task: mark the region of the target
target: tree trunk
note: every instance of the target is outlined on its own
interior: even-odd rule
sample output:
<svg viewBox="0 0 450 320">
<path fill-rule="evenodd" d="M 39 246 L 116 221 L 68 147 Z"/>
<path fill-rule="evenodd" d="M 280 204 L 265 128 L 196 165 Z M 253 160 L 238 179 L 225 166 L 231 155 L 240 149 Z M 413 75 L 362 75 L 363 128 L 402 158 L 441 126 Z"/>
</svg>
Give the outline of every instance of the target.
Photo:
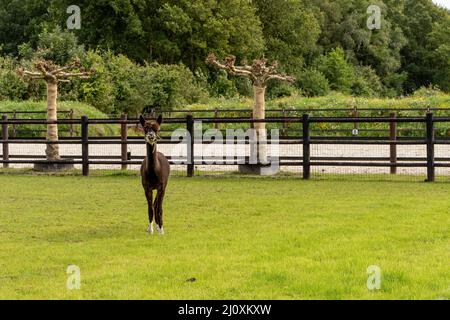
<svg viewBox="0 0 450 320">
<path fill-rule="evenodd" d="M 267 164 L 267 140 L 266 125 L 263 121 L 259 123 L 254 123 L 254 127 L 258 144 L 257 151 L 257 155 L 258 163 Z M 261 86 L 253 85 L 254 97 L 254 101 L 255 103 L 253 113 L 253 119 L 265 119 L 265 98 L 266 86 Z M 259 144 L 259 142 L 263 142 L 263 144 Z"/>
<path fill-rule="evenodd" d="M 57 81 L 47 81 L 47 121 L 57 121 Z M 47 144 L 46 151 L 46 156 L 48 161 L 55 160 L 60 160 L 59 150 L 59 146 L 56 144 Z M 57 124 L 47 124 L 47 133 L 46 140 L 53 142 L 58 141 L 58 128 Z"/>
</svg>

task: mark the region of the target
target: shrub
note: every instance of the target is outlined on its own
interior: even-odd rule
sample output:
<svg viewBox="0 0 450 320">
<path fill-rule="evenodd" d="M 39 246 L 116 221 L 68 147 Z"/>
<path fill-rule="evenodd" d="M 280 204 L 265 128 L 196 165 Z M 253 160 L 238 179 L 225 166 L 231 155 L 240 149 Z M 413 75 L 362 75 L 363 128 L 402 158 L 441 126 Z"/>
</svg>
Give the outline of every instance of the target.
<svg viewBox="0 0 450 320">
<path fill-rule="evenodd" d="M 213 77 L 215 78 L 211 79 L 212 83 L 209 90 L 210 95 L 216 97 L 232 98 L 238 96 L 238 91 L 233 80 L 229 79 L 227 74 L 225 70 L 221 70 Z"/>
<path fill-rule="evenodd" d="M 188 104 L 197 102 L 207 96 L 206 91 L 198 86 L 195 82 L 193 74 L 185 67 L 181 65 L 165 65 L 154 64 L 139 68 L 138 75 L 135 79 L 137 92 L 139 101 L 136 102 L 140 105 L 144 105 L 146 110 L 152 109 L 163 110 L 170 110 L 174 108 L 181 108 Z"/>
<path fill-rule="evenodd" d="M 108 66 L 106 65 L 105 58 L 97 52 L 89 51 L 83 59 L 83 64 L 88 68 L 93 68 L 95 73 L 85 80 L 74 79 L 67 95 L 61 95 L 61 100 L 80 100 L 94 106 L 98 109 L 107 114 L 111 114 L 116 112 L 116 96 L 114 90 L 115 85 Z M 108 53 L 106 55 L 110 56 L 112 54 Z"/>
<path fill-rule="evenodd" d="M 16 60 L 8 57 L 0 57 L 0 100 L 21 100 L 26 98 L 28 85 L 17 75 L 16 71 L 18 65 Z"/>
<path fill-rule="evenodd" d="M 352 94 L 358 96 L 373 97 L 378 96 L 382 93 L 383 87 L 380 79 L 374 70 L 369 66 L 364 66 L 356 68 L 355 78 L 354 82 L 352 86 Z"/>
<path fill-rule="evenodd" d="M 291 84 L 283 82 L 275 81 L 277 82 L 273 81 L 268 85 L 267 93 L 267 95 L 266 93 L 268 99 L 273 99 L 285 97 L 288 97 L 292 95 L 295 89 Z"/>
<path fill-rule="evenodd" d="M 351 64 L 347 62 L 343 48 L 336 48 L 324 56 L 319 57 L 314 64 L 319 71 L 323 73 L 328 80 L 330 84 L 331 89 L 343 92 L 344 93 L 348 93 L 351 91 L 351 87 L 354 82 L 355 76 L 355 72 L 354 68 Z"/>
<path fill-rule="evenodd" d="M 328 94 L 330 90 L 329 82 L 325 76 L 320 71 L 313 69 L 306 69 L 298 75 L 296 82 L 296 86 L 301 89 L 303 94 L 308 97 L 317 96 L 323 96 Z"/>
<path fill-rule="evenodd" d="M 37 43 L 37 50 L 34 50 L 33 46 L 29 43 L 25 43 L 19 46 L 19 53 L 21 57 L 27 60 L 40 59 L 50 60 L 59 65 L 64 65 L 70 62 L 77 57 L 81 57 L 85 54 L 84 47 L 78 44 L 78 40 L 75 34 L 71 32 L 63 30 L 59 27 L 55 27 L 52 31 L 45 30 L 39 35 Z"/>
<path fill-rule="evenodd" d="M 76 80 L 73 86 L 64 99 L 76 95 L 77 99 L 84 101 L 94 106 L 107 114 L 118 114 L 124 112 L 135 115 L 143 111 L 152 109 L 165 110 L 182 107 L 186 104 L 198 102 L 207 96 L 207 92 L 196 82 L 192 73 L 185 67 L 181 65 L 164 65 L 154 64 L 138 65 L 122 55 L 114 55 L 108 52 L 101 55 L 95 52 L 87 52 L 84 64 L 95 69 L 96 73 L 87 80 Z"/>
<path fill-rule="evenodd" d="M 403 72 L 399 74 L 395 73 L 392 73 L 384 77 L 384 78 L 383 82 L 385 87 L 384 86 L 383 96 L 390 97 L 394 97 L 398 96 L 402 94 L 404 90 L 403 88 L 405 83 L 408 78 L 408 74 L 405 72 Z"/>
<path fill-rule="evenodd" d="M 253 95 L 253 86 L 251 80 L 245 77 L 236 77 L 234 81 L 237 91 L 240 96 L 244 96 L 249 97 Z"/>
<path fill-rule="evenodd" d="M 413 95 L 413 97 L 419 98 L 420 97 L 432 97 L 440 95 L 444 94 L 443 93 L 438 86 L 431 86 L 427 87 L 422 87 L 415 91 Z"/>
</svg>

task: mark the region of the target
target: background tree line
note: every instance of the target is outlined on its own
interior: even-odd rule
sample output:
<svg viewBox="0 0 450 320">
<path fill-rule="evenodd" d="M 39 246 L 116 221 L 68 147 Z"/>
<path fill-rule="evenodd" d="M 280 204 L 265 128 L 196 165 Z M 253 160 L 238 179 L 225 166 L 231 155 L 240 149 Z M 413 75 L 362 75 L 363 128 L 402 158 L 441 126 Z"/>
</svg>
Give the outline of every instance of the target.
<svg viewBox="0 0 450 320">
<path fill-rule="evenodd" d="M 293 85 L 275 83 L 270 86 L 268 94 L 272 97 L 289 95 L 294 89 L 307 96 L 325 95 L 332 90 L 360 96 L 396 96 L 409 94 L 422 87 L 436 86 L 445 91 L 450 91 L 450 12 L 434 5 L 430 0 L 176 0 L 76 0 L 0 0 L 0 99 L 18 100 L 41 97 L 42 85 L 25 83 L 16 76 L 14 71 L 18 64 L 26 64 L 37 58 L 49 58 L 63 65 L 77 55 L 88 66 L 98 70 L 92 80 L 81 82 L 76 81 L 62 87 L 62 98 L 85 101 L 108 113 L 137 112 L 144 108 L 175 108 L 209 96 L 251 95 L 251 86 L 246 80 L 228 77 L 225 73 L 212 69 L 205 64 L 205 58 L 210 51 L 222 56 L 232 53 L 240 63 L 264 56 L 270 60 L 278 60 L 283 71 L 296 76 L 298 81 Z M 67 7 L 75 3 L 81 8 L 82 20 L 80 30 L 66 31 Z M 381 30 L 367 29 L 367 7 L 373 3 L 382 9 Z"/>
</svg>

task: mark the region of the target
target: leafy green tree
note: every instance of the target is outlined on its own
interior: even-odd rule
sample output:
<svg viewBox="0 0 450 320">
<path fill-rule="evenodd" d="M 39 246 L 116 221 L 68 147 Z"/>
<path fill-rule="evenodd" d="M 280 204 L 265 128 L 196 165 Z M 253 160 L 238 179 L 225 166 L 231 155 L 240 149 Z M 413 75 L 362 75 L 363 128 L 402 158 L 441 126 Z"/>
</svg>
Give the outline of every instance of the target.
<svg viewBox="0 0 450 320">
<path fill-rule="evenodd" d="M 352 85 L 352 94 L 356 96 L 363 96 L 372 97 L 381 95 L 383 92 L 383 86 L 381 81 L 375 70 L 368 66 L 364 66 L 355 68 L 355 77 L 354 81 Z"/>
<path fill-rule="evenodd" d="M 158 15 L 155 20 L 158 27 L 152 42 L 152 57 L 162 63 L 166 62 L 175 63 L 181 61 L 193 70 L 199 67 L 203 68 L 205 57 L 210 51 L 222 55 L 233 51 L 239 59 L 253 58 L 262 53 L 264 43 L 260 23 L 250 2 L 237 0 L 224 0 L 220 1 L 212 0 L 177 0 L 175 1 L 163 1 L 164 3 L 157 11 Z"/>
<path fill-rule="evenodd" d="M 92 49 L 100 48 L 106 50 L 111 50 L 117 54 L 123 54 L 128 56 L 133 59 L 140 60 L 147 58 L 147 53 L 145 50 L 145 45 L 147 38 L 142 19 L 145 13 L 145 9 L 148 1 L 142 0 L 101 0 L 97 1 L 79 0 L 75 3 L 81 8 L 81 29 L 72 31 L 87 48 Z M 50 9 L 54 14 L 55 19 L 54 23 L 66 29 L 66 22 L 68 15 L 66 12 L 68 6 L 74 4 L 72 0 L 61 0 L 57 1 L 53 1 Z"/>
<path fill-rule="evenodd" d="M 27 60 L 40 59 L 48 60 L 60 65 L 64 65 L 74 60 L 74 59 L 82 57 L 85 53 L 83 46 L 78 44 L 78 39 L 73 33 L 66 31 L 62 31 L 60 27 L 56 26 L 53 31 L 44 30 L 38 36 L 35 49 L 31 43 L 25 43 L 19 46 L 19 52 L 22 58 Z"/>
<path fill-rule="evenodd" d="M 13 58 L 7 57 L 0 57 L 0 100 L 21 100 L 27 98 L 28 87 L 26 82 L 24 82 L 16 72 L 18 65 L 17 60 Z"/>
<path fill-rule="evenodd" d="M 330 84 L 331 89 L 344 92 L 349 93 L 355 78 L 355 72 L 354 68 L 347 60 L 344 52 L 342 48 L 336 48 L 325 55 L 318 58 L 315 62 L 316 67 L 318 71 L 325 75 L 328 80 Z"/>
<path fill-rule="evenodd" d="M 450 14 L 448 10 L 437 7 L 431 1 L 425 0 L 405 0 L 404 12 L 400 22 L 408 40 L 408 43 L 402 51 L 403 62 L 401 71 L 405 72 L 408 76 L 405 86 L 405 90 L 409 93 L 421 87 L 426 87 L 432 84 L 439 84 L 444 88 L 448 87 L 449 79 L 450 75 L 448 71 L 448 51 L 447 47 L 450 46 L 449 27 L 450 29 Z"/>
<path fill-rule="evenodd" d="M 204 57 L 211 51 L 221 54 L 234 51 L 241 58 L 251 58 L 258 55 L 262 52 L 264 45 L 261 28 L 253 6 L 248 1 L 234 0 L 157 0 L 150 1 L 142 0 L 102 0 L 98 1 L 80 0 L 77 3 L 82 11 L 82 23 L 81 30 L 74 30 L 81 42 L 91 49 L 110 49 L 115 53 L 126 55 L 133 60 L 141 62 L 148 61 L 171 64 L 183 63 L 191 69 L 204 68 Z M 53 6 L 53 11 L 59 13 L 54 15 L 60 17 L 56 23 L 64 26 L 67 16 L 64 12 L 72 0 L 63 0 Z"/>
<path fill-rule="evenodd" d="M 102 58 L 105 52 L 126 57 L 133 64 L 138 63 L 143 66 L 157 62 L 161 65 L 185 65 L 196 75 L 194 80 L 200 83 L 214 95 L 252 94 L 252 85 L 247 81 L 227 77 L 205 66 L 204 58 L 211 51 L 222 57 L 233 52 L 239 61 L 251 61 L 262 56 L 279 61 L 283 71 L 298 75 L 303 88 L 308 83 L 317 83 L 319 92 L 324 92 L 325 84 L 321 76 L 325 75 L 332 89 L 337 90 L 341 87 L 354 94 L 382 94 L 393 96 L 412 92 L 423 86 L 437 85 L 444 90 L 450 90 L 449 58 L 450 36 L 450 12 L 433 4 L 431 0 L 184 0 L 79 0 L 75 3 L 71 0 L 0 0 L 0 54 L 29 60 L 40 55 L 61 64 L 67 63 L 72 56 L 81 56 L 84 49 L 99 53 Z M 337 70 L 335 76 L 317 67 L 317 61 L 337 48 L 342 48 L 348 66 L 353 66 L 355 76 L 351 84 L 336 83 L 337 79 L 342 78 L 342 71 Z M 84 94 L 101 97 L 104 109 L 110 101 L 107 97 L 112 80 L 99 74 L 98 86 L 90 91 L 86 82 Z M 81 8 L 81 30 L 66 31 L 67 7 L 74 4 Z M 367 26 L 368 5 L 378 5 L 381 9 L 381 29 L 369 30 Z M 77 81 L 61 87 L 60 96 L 73 100 L 79 95 Z M 3 70 L 4 97 L 15 90 L 14 76 Z M 267 88 L 270 95 L 288 94 L 290 87 L 280 84 L 272 84 Z M 41 87 L 28 83 L 26 97 L 38 97 Z M 306 77 L 301 77 L 301 72 L 307 72 Z M 21 96 L 22 88 L 16 95 Z"/>
<path fill-rule="evenodd" d="M 427 42 L 426 38 L 428 34 L 432 32 L 433 24 L 433 18 L 431 15 L 431 10 L 432 6 L 431 1 L 423 0 L 407 0 L 405 4 L 404 19 L 404 29 L 408 39 L 408 43 L 402 52 L 404 59 L 404 64 L 403 69 L 408 73 L 408 79 L 406 83 L 406 89 L 408 93 L 423 86 L 430 86 L 432 75 L 432 70 L 427 59 Z"/>
<path fill-rule="evenodd" d="M 52 19 L 48 9 L 49 1 L 35 0 L 29 0 L 25 1 L 21 0 L 0 0 L 0 52 L 3 54 L 18 56 L 18 46 L 23 43 L 31 42 L 35 44 L 39 34 L 42 30 L 44 22 Z"/>
<path fill-rule="evenodd" d="M 321 24 L 322 33 L 318 42 L 319 46 L 326 52 L 338 47 L 342 47 L 349 61 L 355 66 L 371 66 L 376 72 L 382 80 L 390 74 L 398 71 L 401 66 L 401 49 L 405 46 L 406 42 L 403 32 L 397 24 L 393 24 L 392 20 L 398 10 L 398 6 L 394 5 L 387 6 L 382 0 L 374 1 L 363 0 L 359 1 L 345 0 L 334 1 L 324 0 L 312 0 L 312 5 L 321 9 L 316 13 Z M 366 9 L 373 4 L 378 5 L 381 10 L 381 29 L 370 30 L 367 26 L 367 20 L 369 16 Z"/>
<path fill-rule="evenodd" d="M 264 36 L 266 43 L 266 56 L 270 59 L 279 61 L 285 71 L 295 73 L 302 69 L 308 57 L 313 56 L 317 49 L 316 45 L 320 34 L 320 26 L 312 10 L 308 9 L 301 0 L 254 0 L 255 5 L 258 9 L 257 13 L 262 23 Z"/>
<path fill-rule="evenodd" d="M 432 31 L 427 37 L 428 41 L 429 59 L 432 65 L 433 72 L 432 73 L 432 82 L 447 92 L 450 91 L 450 15 L 442 15 L 441 19 L 433 24 Z"/>
</svg>

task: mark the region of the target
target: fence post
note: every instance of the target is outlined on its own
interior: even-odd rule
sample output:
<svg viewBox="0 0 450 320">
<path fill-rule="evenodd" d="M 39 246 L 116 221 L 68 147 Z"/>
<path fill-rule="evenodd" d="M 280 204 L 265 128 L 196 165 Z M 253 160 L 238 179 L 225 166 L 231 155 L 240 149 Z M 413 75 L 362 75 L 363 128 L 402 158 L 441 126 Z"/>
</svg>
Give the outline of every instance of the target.
<svg viewBox="0 0 450 320">
<path fill-rule="evenodd" d="M 303 179 L 309 179 L 310 177 L 310 132 L 309 128 L 310 124 L 309 119 L 309 115 L 307 114 L 303 114 L 302 118 L 303 130 Z"/>
<path fill-rule="evenodd" d="M 88 176 L 89 174 L 89 148 L 88 127 L 88 117 L 86 116 L 82 116 L 81 119 L 81 128 L 82 150 L 82 170 L 83 176 Z"/>
<path fill-rule="evenodd" d="M 123 162 L 128 160 L 128 156 L 127 154 L 128 150 L 127 143 L 127 123 L 126 125 L 127 118 L 127 114 L 122 114 L 121 117 L 121 121 L 125 122 L 121 123 L 121 161 L 123 161 Z M 126 170 L 128 166 L 127 165 L 122 163 L 122 167 L 121 165 L 122 170 Z"/>
<path fill-rule="evenodd" d="M 434 124 L 433 113 L 429 112 L 431 113 L 427 113 L 426 118 L 426 130 L 427 152 L 427 182 L 434 182 L 435 180 L 434 146 Z"/>
<path fill-rule="evenodd" d="M 217 122 L 218 116 L 219 111 L 217 110 L 219 109 L 215 108 L 214 113 L 214 118 L 215 120 L 214 125 L 215 129 L 219 129 L 219 123 Z"/>
<path fill-rule="evenodd" d="M 390 162 L 392 166 L 390 168 L 390 173 L 392 174 L 396 174 L 397 172 L 397 166 L 396 168 L 397 160 L 397 145 L 395 141 L 397 140 L 397 122 L 395 121 L 391 121 L 390 123 L 389 121 L 390 131 L 390 138 L 391 142 L 390 147 Z M 390 113 L 390 118 L 394 120 L 396 119 L 396 114 L 397 113 L 394 112 Z"/>
<path fill-rule="evenodd" d="M 193 177 L 194 173 L 194 123 L 194 119 L 192 115 L 187 115 L 186 119 L 187 131 L 189 135 L 188 139 L 187 152 L 187 176 L 189 177 Z"/>
<path fill-rule="evenodd" d="M 285 136 L 286 136 L 287 128 L 287 123 L 285 119 L 283 121 L 282 135 Z M 286 118 L 286 112 L 284 106 L 282 109 L 282 117 L 285 118 Z"/>
<path fill-rule="evenodd" d="M 358 118 L 359 116 L 358 108 L 355 105 L 353 112 L 353 116 L 354 118 Z M 359 128 L 359 124 L 358 122 L 354 122 L 354 129 L 358 130 Z"/>
<path fill-rule="evenodd" d="M 74 123 L 71 122 L 69 126 L 70 137 L 73 137 L 74 135 Z M 70 120 L 73 121 L 74 119 L 74 110 L 72 109 L 70 109 L 69 116 Z"/>
<path fill-rule="evenodd" d="M 12 128 L 13 138 L 16 138 L 17 134 L 16 124 L 14 122 Z M 13 113 L 13 120 L 16 120 L 17 118 L 16 110 L 14 110 Z"/>
<path fill-rule="evenodd" d="M 2 138 L 3 142 L 2 147 L 3 160 L 5 161 L 9 161 L 9 147 L 8 138 L 9 140 L 8 131 L 8 124 L 2 124 Z M 8 119 L 7 115 L 3 115 L 2 117 L 2 121 L 8 121 Z M 9 163 L 3 163 L 3 168 L 9 168 Z"/>
</svg>

